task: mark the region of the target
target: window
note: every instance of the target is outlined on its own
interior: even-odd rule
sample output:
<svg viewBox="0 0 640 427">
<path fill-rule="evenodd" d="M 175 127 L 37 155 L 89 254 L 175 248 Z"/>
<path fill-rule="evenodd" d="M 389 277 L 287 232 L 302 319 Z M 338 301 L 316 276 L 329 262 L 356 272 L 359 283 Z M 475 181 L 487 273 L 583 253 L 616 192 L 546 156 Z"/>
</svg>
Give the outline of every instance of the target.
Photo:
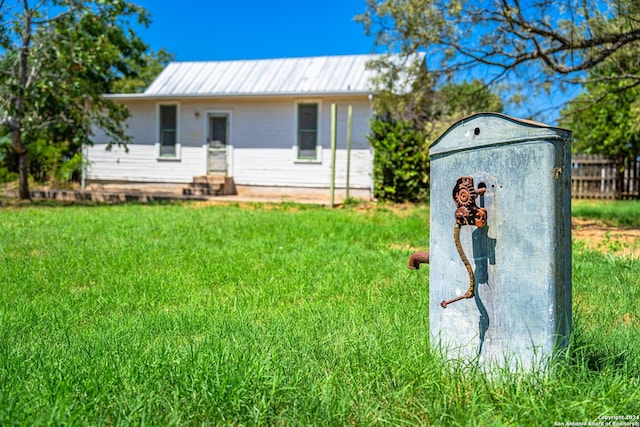
<svg viewBox="0 0 640 427">
<path fill-rule="evenodd" d="M 298 157 L 300 159 L 317 159 L 318 127 L 318 103 L 300 103 L 298 106 L 298 130 L 297 135 Z"/>
<path fill-rule="evenodd" d="M 176 157 L 177 153 L 176 147 L 177 143 L 177 105 L 159 105 L 159 131 L 160 153 L 160 157 Z"/>
<path fill-rule="evenodd" d="M 209 143 L 212 148 L 224 148 L 227 143 L 227 115 L 209 115 Z"/>
</svg>

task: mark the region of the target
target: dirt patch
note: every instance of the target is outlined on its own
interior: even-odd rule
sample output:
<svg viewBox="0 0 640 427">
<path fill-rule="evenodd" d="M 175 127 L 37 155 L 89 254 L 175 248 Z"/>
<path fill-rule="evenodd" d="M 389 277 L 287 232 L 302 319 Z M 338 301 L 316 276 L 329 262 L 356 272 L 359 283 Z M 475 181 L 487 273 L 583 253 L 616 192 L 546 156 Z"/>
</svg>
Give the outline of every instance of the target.
<svg viewBox="0 0 640 427">
<path fill-rule="evenodd" d="M 640 229 L 634 228 L 625 228 L 608 226 L 601 222 L 593 220 L 588 220 L 577 218 L 572 218 L 572 236 L 573 240 L 582 242 L 586 247 L 606 253 L 610 253 L 627 257 L 640 258 Z"/>
<path fill-rule="evenodd" d="M 401 244 L 393 243 L 390 245 L 390 249 L 400 251 L 413 253 L 427 250 L 427 248 L 426 247 L 422 248 L 413 246 L 407 244 L 403 245 Z"/>
</svg>

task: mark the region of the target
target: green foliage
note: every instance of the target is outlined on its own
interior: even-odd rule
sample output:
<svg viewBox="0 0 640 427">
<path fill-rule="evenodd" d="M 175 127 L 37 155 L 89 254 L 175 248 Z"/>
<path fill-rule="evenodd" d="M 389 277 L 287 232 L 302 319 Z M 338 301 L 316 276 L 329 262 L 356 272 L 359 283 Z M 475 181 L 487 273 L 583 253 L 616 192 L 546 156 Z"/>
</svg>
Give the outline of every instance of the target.
<svg viewBox="0 0 640 427">
<path fill-rule="evenodd" d="M 585 85 L 585 91 L 569 103 L 562 113 L 561 126 L 574 130 L 574 140 L 572 145 L 574 152 L 589 154 L 602 154 L 622 161 L 640 157 L 640 87 L 637 79 L 629 78 L 625 80 L 612 79 L 619 71 L 617 65 L 607 64 L 596 68 L 589 73 L 591 82 Z M 636 60 L 625 68 L 632 68 L 635 72 L 640 74 L 640 65 Z M 636 57 L 640 57 L 640 49 L 635 47 Z"/>
<path fill-rule="evenodd" d="M 437 104 L 435 85 L 432 74 L 426 68 L 423 56 L 418 55 L 405 58 L 401 58 L 396 55 L 381 55 L 368 62 L 367 67 L 375 71 L 370 83 L 374 89 L 373 108 L 377 115 L 387 120 L 409 121 L 418 129 L 428 129 L 433 122 L 436 114 Z"/>
<path fill-rule="evenodd" d="M 467 116 L 481 112 L 502 112 L 503 108 L 503 103 L 501 98 L 496 94 L 482 81 L 478 79 L 468 81 L 464 81 L 460 83 L 448 83 L 442 86 L 438 91 L 438 96 L 444 106 L 442 115 L 446 117 L 453 116 L 456 121 L 459 116 Z"/>
<path fill-rule="evenodd" d="M 421 202 L 427 200 L 429 192 L 429 180 L 430 166 L 428 152 L 429 141 L 435 139 L 457 121 L 471 114 L 486 111 L 502 111 L 502 103 L 500 97 L 494 94 L 479 80 L 457 84 L 448 83 L 436 91 L 413 84 L 411 91 L 398 93 L 382 89 L 374 99 L 374 108 L 378 115 L 371 123 L 371 133 L 368 138 L 374 152 L 374 196 L 380 200 Z"/>
<path fill-rule="evenodd" d="M 58 143 L 52 143 L 43 139 L 38 139 L 29 144 L 29 151 L 33 160 L 30 163 L 30 173 L 36 182 L 45 183 L 50 183 L 55 186 L 59 186 L 63 185 L 72 179 L 72 177 L 78 178 L 82 168 L 82 154 L 70 148 L 70 144 L 66 141 Z"/>
<path fill-rule="evenodd" d="M 597 202 L 582 200 L 574 200 L 572 204 L 572 215 L 576 217 L 601 221 L 608 226 L 629 227 L 640 228 L 640 201 L 601 201 Z"/>
<path fill-rule="evenodd" d="M 398 202 L 410 201 L 415 202 L 424 202 L 428 199 L 429 179 L 429 168 L 428 145 L 425 139 L 425 133 L 415 129 L 411 122 L 405 121 L 387 121 L 376 119 L 371 122 L 371 134 L 367 137 L 374 151 L 374 197 L 383 200 Z"/>
<path fill-rule="evenodd" d="M 82 170 L 83 159 L 79 147 L 66 141 L 49 141 L 39 138 L 27 144 L 31 161 L 29 165 L 29 176 L 37 183 L 47 183 L 58 187 L 67 185 L 70 180 L 78 181 Z M 9 182 L 17 180 L 18 156 L 12 148 L 9 134 L 0 137 L 0 182 Z"/>
<path fill-rule="evenodd" d="M 9 170 L 6 166 L 6 160 L 11 150 L 10 146 L 11 142 L 10 138 L 8 134 L 3 134 L 3 130 L 4 129 L 0 128 L 0 183 L 6 183 L 14 181 L 17 179 L 17 174 Z"/>
<path fill-rule="evenodd" d="M 174 60 L 174 55 L 166 51 L 167 50 L 163 48 L 156 52 L 153 51 L 143 54 L 139 61 L 132 61 L 131 68 L 135 70 L 135 75 L 124 77 L 114 82 L 109 90 L 113 93 L 142 93 L 149 85 L 160 73 L 168 63 Z"/>
<path fill-rule="evenodd" d="M 495 93 L 481 80 L 475 79 L 471 81 L 465 81 L 458 83 L 448 83 L 439 88 L 437 92 L 436 104 L 438 108 L 436 111 L 435 119 L 432 125 L 431 139 L 435 140 L 452 125 L 458 121 L 473 114 L 484 112 L 497 112 L 499 113 L 503 111 L 503 103 L 501 97 Z"/>
<path fill-rule="evenodd" d="M 9 171 L 6 167 L 0 167 L 0 183 L 7 183 L 16 181 L 18 177 L 16 173 L 14 172 Z"/>
<path fill-rule="evenodd" d="M 82 153 L 76 152 L 70 157 L 65 159 L 61 162 L 56 165 L 57 166 L 54 173 L 54 177 L 57 183 L 68 183 L 72 178 L 72 177 L 80 175 L 84 162 L 82 155 Z"/>
<path fill-rule="evenodd" d="M 493 0 L 461 0 L 451 1 L 429 0 L 366 0 L 366 11 L 355 18 L 362 24 L 366 33 L 375 36 L 376 45 L 389 47 L 389 51 L 411 55 L 424 51 L 432 64 L 430 71 L 440 76 L 449 78 L 458 73 L 467 74 L 470 68 L 480 67 L 494 71 L 493 78 L 499 80 L 509 75 L 520 79 L 524 83 L 529 77 L 537 75 L 538 83 L 543 84 L 545 77 L 572 78 L 601 64 L 614 62 L 613 53 L 629 59 L 634 57 L 624 50 L 640 41 L 640 6 L 636 0 L 621 0 L 614 2 L 603 2 L 599 0 L 541 0 L 534 2 L 523 2 L 516 0 L 502 0 L 499 8 Z M 630 70 L 620 65 L 621 76 Z"/>
<path fill-rule="evenodd" d="M 376 45 L 396 54 L 396 59 L 378 68 L 386 70 L 390 82 L 397 75 L 396 64 L 403 62 L 403 58 L 414 58 L 420 54 L 426 59 L 431 87 L 440 86 L 446 82 L 457 82 L 472 76 L 483 76 L 487 84 L 507 90 L 521 101 L 537 94 L 561 90 L 569 84 L 582 84 L 592 79 L 586 73 L 595 68 L 605 65 L 615 67 L 617 72 L 605 78 L 611 81 L 638 80 L 637 52 L 630 48 L 640 43 L 640 3 L 636 0 L 622 0 L 611 2 L 596 0 L 541 0 L 535 1 L 503 0 L 458 0 L 452 1 L 430 0 L 366 0 L 366 11 L 355 18 L 363 25 L 365 33 L 374 37 Z M 422 76 L 416 75 L 417 80 L 426 81 Z"/>
<path fill-rule="evenodd" d="M 0 36 L 4 35 L 0 53 L 0 110 L 3 114 L 1 123 L 11 134 L 12 147 L 19 159 L 20 198 L 28 198 L 29 149 L 33 149 L 46 156 L 40 163 L 45 164 L 55 155 L 40 145 L 47 144 L 53 149 L 68 144 L 66 153 L 59 153 L 58 159 L 72 158 L 82 145 L 91 143 L 93 125 L 101 128 L 115 144 L 125 144 L 131 140 L 122 125 L 129 115 L 127 108 L 102 96 L 111 91 L 112 86 L 121 79 L 135 78 L 144 66 L 147 47 L 132 29 L 134 24 L 147 25 L 150 19 L 143 8 L 124 1 L 49 0 L 40 2 L 16 2 L 9 15 L 0 14 Z"/>
</svg>

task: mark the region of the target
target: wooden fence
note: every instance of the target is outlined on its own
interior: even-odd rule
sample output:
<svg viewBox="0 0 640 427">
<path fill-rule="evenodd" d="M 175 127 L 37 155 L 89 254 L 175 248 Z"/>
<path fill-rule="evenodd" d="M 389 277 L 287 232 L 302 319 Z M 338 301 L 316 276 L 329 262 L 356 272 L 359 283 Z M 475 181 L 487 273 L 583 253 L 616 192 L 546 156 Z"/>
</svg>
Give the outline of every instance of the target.
<svg viewBox="0 0 640 427">
<path fill-rule="evenodd" d="M 572 198 L 614 199 L 640 199 L 640 160 L 629 160 L 624 166 L 615 160 L 599 155 L 573 155 L 571 176 L 572 184 Z"/>
</svg>

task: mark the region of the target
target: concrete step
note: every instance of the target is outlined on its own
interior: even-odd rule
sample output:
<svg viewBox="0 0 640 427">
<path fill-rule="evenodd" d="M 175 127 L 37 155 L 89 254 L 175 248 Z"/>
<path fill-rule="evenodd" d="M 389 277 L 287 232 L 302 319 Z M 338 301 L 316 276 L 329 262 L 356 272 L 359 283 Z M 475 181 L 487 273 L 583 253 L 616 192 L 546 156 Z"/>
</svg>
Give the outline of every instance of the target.
<svg viewBox="0 0 640 427">
<path fill-rule="evenodd" d="M 217 184 L 224 185 L 226 176 L 221 175 L 207 175 L 203 176 L 193 176 L 193 184 L 202 185 L 210 185 Z"/>
<path fill-rule="evenodd" d="M 220 195 L 222 192 L 223 185 L 219 184 L 210 185 L 208 184 L 192 184 L 187 187 L 183 189 L 183 195 L 209 196 Z"/>
<path fill-rule="evenodd" d="M 183 195 L 211 196 L 222 195 L 229 195 L 236 194 L 235 185 L 232 177 L 217 175 L 206 175 L 204 176 L 193 176 L 193 182 L 189 184 L 189 186 L 183 189 Z"/>
</svg>

